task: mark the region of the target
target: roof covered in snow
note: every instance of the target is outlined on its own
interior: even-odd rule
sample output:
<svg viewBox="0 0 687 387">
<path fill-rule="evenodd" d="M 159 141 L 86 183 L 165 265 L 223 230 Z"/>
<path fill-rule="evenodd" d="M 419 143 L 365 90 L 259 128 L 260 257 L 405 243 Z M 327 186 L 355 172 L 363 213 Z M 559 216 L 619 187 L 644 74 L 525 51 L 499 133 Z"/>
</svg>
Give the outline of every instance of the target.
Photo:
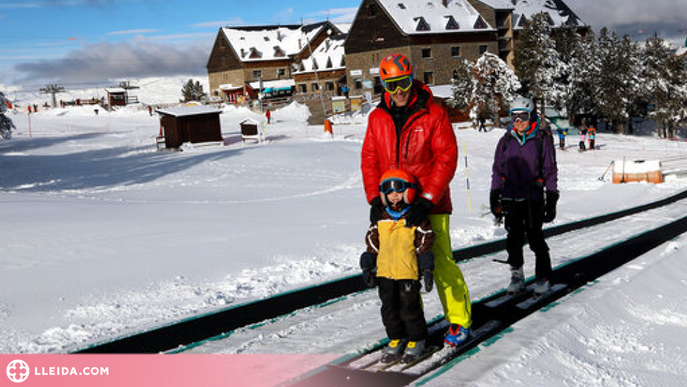
<svg viewBox="0 0 687 387">
<path fill-rule="evenodd" d="M 305 59 L 301 62 L 300 66 L 293 74 L 299 74 L 313 72 L 314 70 L 323 71 L 328 71 L 345 69 L 345 53 L 344 44 L 346 36 L 345 34 L 341 34 L 327 38 L 313 53 L 311 57 Z"/>
<path fill-rule="evenodd" d="M 509 0 L 478 0 L 494 9 L 501 10 L 511 10 L 515 8 L 513 1 Z"/>
<path fill-rule="evenodd" d="M 531 20 L 534 15 L 541 12 L 545 12 L 549 17 L 549 22 L 552 27 L 560 27 L 565 25 L 580 26 L 587 26 L 562 0 L 516 0 L 515 9 L 513 12 L 513 27 L 517 29 L 523 28 L 527 20 Z"/>
<path fill-rule="evenodd" d="M 183 106 L 173 107 L 161 109 L 157 109 L 156 112 L 167 115 L 178 117 L 195 115 L 208 114 L 218 114 L 222 113 L 222 110 L 212 107 L 199 105 L 201 106 Z"/>
<path fill-rule="evenodd" d="M 489 25 L 481 16 L 478 11 L 465 0 L 377 0 L 398 26 L 403 33 L 410 35 L 448 33 L 484 30 L 494 30 L 493 26 Z"/>
<path fill-rule="evenodd" d="M 339 32 L 335 26 L 327 21 L 314 24 L 304 25 L 274 26 L 246 27 L 225 27 L 221 29 L 240 60 L 244 62 L 275 60 L 282 60 L 306 50 L 308 45 L 323 29 L 330 34 L 335 34 Z"/>
</svg>

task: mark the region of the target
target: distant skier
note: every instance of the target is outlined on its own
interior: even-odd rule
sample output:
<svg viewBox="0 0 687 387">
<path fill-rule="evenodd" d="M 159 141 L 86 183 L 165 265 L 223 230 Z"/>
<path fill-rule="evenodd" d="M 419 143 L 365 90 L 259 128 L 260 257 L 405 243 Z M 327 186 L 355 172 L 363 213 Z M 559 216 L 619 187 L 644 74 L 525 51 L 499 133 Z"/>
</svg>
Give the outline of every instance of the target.
<svg viewBox="0 0 687 387">
<path fill-rule="evenodd" d="M 595 141 L 597 129 L 592 125 L 589 125 L 587 132 L 589 143 L 589 149 L 591 150 L 595 150 Z"/>
<path fill-rule="evenodd" d="M 559 148 L 562 150 L 566 149 L 565 148 L 565 136 L 566 138 L 568 128 L 562 129 L 564 128 L 558 128 L 557 131 L 558 136 L 559 140 Z"/>
<path fill-rule="evenodd" d="M 485 124 L 486 120 L 486 119 L 483 113 L 478 116 L 478 131 L 480 132 L 482 131 L 487 132 Z"/>
<path fill-rule="evenodd" d="M 507 243 L 508 261 L 511 271 L 511 282 L 508 287 L 508 293 L 517 293 L 524 288 L 523 247 L 526 236 L 531 250 L 536 254 L 536 283 L 534 291 L 537 296 L 549 291 L 552 278 L 552 270 L 548 246 L 545 241 L 542 229 L 543 223 L 553 221 L 556 215 L 556 206 L 559 196 L 557 185 L 557 167 L 552 135 L 539 129 L 539 118 L 533 110 L 533 100 L 518 97 L 512 104 L 510 110 L 511 126 L 498 143 L 495 151 L 490 198 L 491 211 L 498 218 L 505 216 L 505 227 L 507 231 Z"/>
<path fill-rule="evenodd" d="M 586 144 L 585 146 L 587 131 L 586 124 L 583 123 L 580 132 L 579 151 L 581 152 L 586 150 Z"/>
<path fill-rule="evenodd" d="M 379 296 L 382 302 L 381 313 L 383 323 L 390 341 L 384 349 L 383 362 L 387 363 L 402 357 L 401 362 L 410 362 L 426 351 L 427 330 L 420 293 L 421 285 L 419 279 L 423 279 L 425 290 L 429 292 L 433 286 L 434 257 L 431 251 L 435 237 L 429 219 L 425 219 L 419 226 L 412 226 L 407 223 L 407 215 L 411 210 L 417 191 L 415 181 L 411 175 L 401 170 L 393 169 L 383 173 L 379 186 L 379 196 L 385 207 L 380 219 L 371 224 L 366 235 L 367 250 L 361 255 L 360 263 L 365 281 L 369 287 L 379 284 Z"/>
</svg>

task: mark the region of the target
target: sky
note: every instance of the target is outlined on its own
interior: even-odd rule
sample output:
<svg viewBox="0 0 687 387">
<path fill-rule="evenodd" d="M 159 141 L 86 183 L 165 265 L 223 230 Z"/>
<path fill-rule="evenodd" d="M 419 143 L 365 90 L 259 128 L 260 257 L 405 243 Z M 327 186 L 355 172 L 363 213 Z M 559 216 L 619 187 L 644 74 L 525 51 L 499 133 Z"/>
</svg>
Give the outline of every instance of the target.
<svg viewBox="0 0 687 387">
<path fill-rule="evenodd" d="M 51 83 L 58 83 L 68 88 L 97 85 L 115 79 L 135 79 L 156 76 L 189 75 L 206 77 L 205 66 L 219 26 L 281 24 L 296 24 L 330 19 L 335 22 L 351 22 L 362 0 L 303 0 L 288 2 L 277 0 L 261 0 L 254 6 L 246 6 L 242 0 L 0 0 L 0 29 L 4 38 L 0 50 L 0 87 L 5 89 L 20 86 L 24 89 L 37 89 Z M 687 12 L 687 3 L 670 0 L 604 0 L 566 0 L 567 4 L 587 23 L 597 31 L 604 26 L 643 41 L 655 31 L 675 44 L 683 45 L 687 27 L 684 17 Z"/>
</svg>

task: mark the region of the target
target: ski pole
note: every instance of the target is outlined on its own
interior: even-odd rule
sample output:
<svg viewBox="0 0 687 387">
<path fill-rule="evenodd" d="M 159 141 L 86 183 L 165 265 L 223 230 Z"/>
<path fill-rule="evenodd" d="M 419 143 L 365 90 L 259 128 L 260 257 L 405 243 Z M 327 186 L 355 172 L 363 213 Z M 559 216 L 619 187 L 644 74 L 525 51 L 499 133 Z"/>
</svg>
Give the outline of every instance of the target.
<svg viewBox="0 0 687 387">
<path fill-rule="evenodd" d="M 606 169 L 604 173 L 598 178 L 599 181 L 603 181 L 605 180 L 605 176 L 606 174 L 609 170 L 614 164 L 614 159 Z"/>
<path fill-rule="evenodd" d="M 464 143 L 463 142 L 464 147 L 465 159 L 465 164 L 466 182 L 468 197 L 468 204 L 469 214 L 471 214 L 471 193 L 469 181 L 469 177 L 468 160 L 466 144 Z"/>
</svg>

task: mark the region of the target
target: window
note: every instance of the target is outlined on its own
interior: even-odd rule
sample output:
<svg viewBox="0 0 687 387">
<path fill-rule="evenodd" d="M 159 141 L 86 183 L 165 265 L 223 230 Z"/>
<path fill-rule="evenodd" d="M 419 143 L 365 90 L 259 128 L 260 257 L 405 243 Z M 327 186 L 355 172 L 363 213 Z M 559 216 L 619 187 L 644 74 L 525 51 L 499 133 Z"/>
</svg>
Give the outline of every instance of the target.
<svg viewBox="0 0 687 387">
<path fill-rule="evenodd" d="M 303 93 L 307 93 L 307 85 L 305 84 L 299 84 L 299 92 Z"/>
<path fill-rule="evenodd" d="M 474 25 L 474 29 L 485 29 L 488 27 L 487 24 L 481 16 L 479 16 Z"/>
<path fill-rule="evenodd" d="M 454 16 L 449 16 L 447 21 L 446 28 L 448 30 L 455 30 L 459 29 L 459 25 L 453 17 Z"/>
<path fill-rule="evenodd" d="M 479 55 L 481 55 L 488 51 L 488 46 L 486 45 L 480 45 L 479 48 Z"/>
<path fill-rule="evenodd" d="M 260 78 L 261 76 L 261 70 L 254 70 L 253 73 L 253 78 Z"/>
<path fill-rule="evenodd" d="M 286 69 L 282 68 L 281 68 L 279 69 L 278 70 L 278 77 L 281 77 L 286 75 Z"/>
<path fill-rule="evenodd" d="M 311 89 L 314 93 L 315 92 L 319 91 L 320 88 L 318 83 L 312 83 L 311 85 Z"/>
<path fill-rule="evenodd" d="M 433 72 L 424 72 L 423 76 L 423 80 L 425 84 L 429 85 L 434 84 Z"/>
<path fill-rule="evenodd" d="M 461 57 L 461 47 L 459 46 L 452 46 L 451 49 L 451 56 L 454 57 Z"/>
<path fill-rule="evenodd" d="M 418 31 L 429 31 L 430 27 L 423 17 L 418 17 L 413 20 L 416 22 L 416 26 L 415 30 Z"/>
<path fill-rule="evenodd" d="M 373 18 L 377 16 L 377 8 L 376 4 L 370 4 L 368 7 L 368 16 L 371 18 Z"/>
<path fill-rule="evenodd" d="M 431 48 L 423 48 L 421 51 L 423 60 L 424 59 L 427 59 L 432 57 Z"/>
<path fill-rule="evenodd" d="M 329 91 L 333 91 L 335 89 L 334 84 L 333 82 L 326 82 L 325 85 L 325 90 Z"/>
<path fill-rule="evenodd" d="M 356 89 L 362 89 L 363 86 L 362 81 L 361 79 L 357 78 L 355 80 L 354 78 L 355 88 Z"/>
</svg>

